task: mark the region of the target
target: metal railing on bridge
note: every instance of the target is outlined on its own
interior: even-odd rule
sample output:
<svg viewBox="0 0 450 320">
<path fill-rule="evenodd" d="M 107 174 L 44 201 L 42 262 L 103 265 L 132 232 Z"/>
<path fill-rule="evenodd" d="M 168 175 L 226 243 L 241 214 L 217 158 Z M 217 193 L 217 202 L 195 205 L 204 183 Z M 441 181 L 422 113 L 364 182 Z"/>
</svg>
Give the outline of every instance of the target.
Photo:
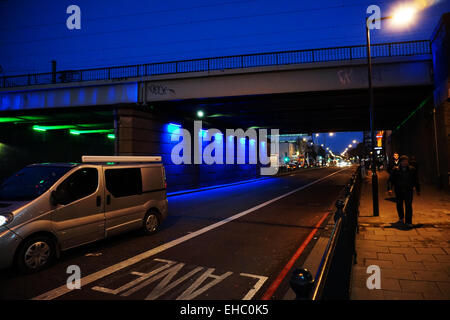
<svg viewBox="0 0 450 320">
<path fill-rule="evenodd" d="M 10 76 L 3 76 L 0 80 L 0 84 L 2 88 L 72 82 L 103 80 L 121 80 L 159 75 L 232 69 L 237 69 L 268 66 L 297 64 L 364 59 L 366 58 L 366 45 L 361 45 L 351 46 L 300 50 L 238 55 L 156 63 L 74 70 L 57 71 L 55 75 L 53 72 Z M 392 57 L 431 54 L 431 44 L 429 40 L 414 41 L 386 43 L 372 45 L 372 57 Z"/>
<path fill-rule="evenodd" d="M 356 258 L 355 241 L 358 228 L 358 213 L 362 179 L 361 170 L 359 166 L 357 170 L 353 175 L 348 185 L 344 188 L 342 197 L 336 201 L 336 211 L 334 215 L 334 226 L 327 244 L 326 248 L 315 276 L 313 276 L 309 270 L 301 268 L 297 268 L 293 270 L 290 284 L 296 295 L 296 299 L 301 300 L 347 300 L 350 296 L 352 266 Z"/>
</svg>

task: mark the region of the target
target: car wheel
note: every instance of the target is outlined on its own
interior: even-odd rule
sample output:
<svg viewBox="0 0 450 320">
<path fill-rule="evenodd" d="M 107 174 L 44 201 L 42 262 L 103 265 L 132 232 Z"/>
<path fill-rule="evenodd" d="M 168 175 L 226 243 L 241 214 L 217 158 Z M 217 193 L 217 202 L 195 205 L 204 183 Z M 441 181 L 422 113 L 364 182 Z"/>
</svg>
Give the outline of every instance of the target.
<svg viewBox="0 0 450 320">
<path fill-rule="evenodd" d="M 146 215 L 144 219 L 143 229 L 144 233 L 149 235 L 157 232 L 160 225 L 160 221 L 159 214 L 155 211 L 151 211 L 146 214 Z"/>
<path fill-rule="evenodd" d="M 54 241 L 50 238 L 46 236 L 37 236 L 26 240 L 20 247 L 16 258 L 17 265 L 20 271 L 24 273 L 31 273 L 36 272 L 45 268 L 49 266 L 53 260 L 55 256 L 55 245 Z"/>
</svg>

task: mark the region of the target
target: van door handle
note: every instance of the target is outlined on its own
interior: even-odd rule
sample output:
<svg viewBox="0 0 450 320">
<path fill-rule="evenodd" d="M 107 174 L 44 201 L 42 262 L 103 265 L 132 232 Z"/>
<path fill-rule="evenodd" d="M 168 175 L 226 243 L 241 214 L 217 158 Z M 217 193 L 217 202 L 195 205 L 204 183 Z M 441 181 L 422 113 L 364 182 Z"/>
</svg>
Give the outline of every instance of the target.
<svg viewBox="0 0 450 320">
<path fill-rule="evenodd" d="M 97 196 L 96 201 L 97 207 L 100 207 L 101 205 L 101 196 Z"/>
<path fill-rule="evenodd" d="M 110 205 L 111 203 L 111 196 L 109 195 L 107 195 L 106 201 L 107 205 Z"/>
</svg>

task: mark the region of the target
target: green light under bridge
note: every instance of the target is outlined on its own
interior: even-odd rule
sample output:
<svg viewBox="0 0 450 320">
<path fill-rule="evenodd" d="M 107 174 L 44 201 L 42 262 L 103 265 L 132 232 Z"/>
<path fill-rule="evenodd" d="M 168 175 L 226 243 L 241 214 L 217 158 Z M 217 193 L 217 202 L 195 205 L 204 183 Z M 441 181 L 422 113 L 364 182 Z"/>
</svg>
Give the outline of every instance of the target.
<svg viewBox="0 0 450 320">
<path fill-rule="evenodd" d="M 32 130 L 44 132 L 50 130 L 57 130 L 70 129 L 75 127 L 72 125 L 62 125 L 48 126 L 44 126 L 34 125 Z"/>
<path fill-rule="evenodd" d="M 88 134 L 101 133 L 105 133 L 112 134 L 110 133 L 114 130 L 109 129 L 105 129 L 87 130 L 77 130 L 71 129 L 70 132 L 70 134 L 75 135 Z M 109 139 L 109 134 L 108 137 Z"/>
<path fill-rule="evenodd" d="M 0 117 L 0 123 L 18 122 L 22 121 L 22 119 L 10 117 Z"/>
</svg>

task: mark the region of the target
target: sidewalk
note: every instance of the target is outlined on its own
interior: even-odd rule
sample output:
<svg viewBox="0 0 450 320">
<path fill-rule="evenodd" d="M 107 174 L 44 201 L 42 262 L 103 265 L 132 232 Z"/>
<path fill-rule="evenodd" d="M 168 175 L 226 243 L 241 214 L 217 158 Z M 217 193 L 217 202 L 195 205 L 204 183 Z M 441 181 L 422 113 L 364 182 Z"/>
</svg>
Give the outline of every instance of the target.
<svg viewBox="0 0 450 320">
<path fill-rule="evenodd" d="M 356 240 L 357 262 L 353 267 L 351 296 L 352 300 L 369 300 L 378 299 L 394 300 L 415 299 L 419 300 L 428 299 L 450 300 L 450 192 L 437 189 L 435 186 L 423 185 L 420 198 L 414 193 L 413 208 L 413 222 L 414 228 L 409 230 L 392 224 L 398 220 L 395 202 L 386 199 L 393 197 L 387 195 L 386 186 L 388 175 L 386 171 L 379 172 L 379 199 L 380 213 L 379 217 L 372 217 L 371 171 L 363 180 L 359 219 L 359 233 Z M 369 290 L 366 286 L 366 281 L 370 274 L 365 273 L 368 265 L 378 265 L 381 270 L 381 289 Z"/>
</svg>

